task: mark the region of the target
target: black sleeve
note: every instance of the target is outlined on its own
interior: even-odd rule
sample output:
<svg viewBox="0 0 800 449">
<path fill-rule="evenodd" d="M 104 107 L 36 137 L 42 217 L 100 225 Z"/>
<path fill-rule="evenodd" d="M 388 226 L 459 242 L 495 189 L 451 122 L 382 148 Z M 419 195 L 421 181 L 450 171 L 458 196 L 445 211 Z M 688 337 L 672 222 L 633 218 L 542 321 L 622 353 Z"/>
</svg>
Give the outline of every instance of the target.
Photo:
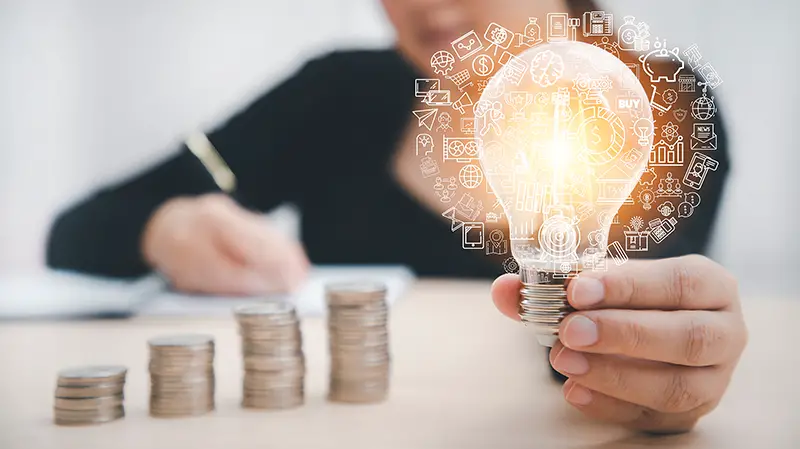
<svg viewBox="0 0 800 449">
<path fill-rule="evenodd" d="M 143 258 L 140 249 L 141 234 L 151 215 L 166 200 L 180 196 L 190 196 L 220 191 L 205 166 L 183 145 L 176 154 L 160 164 L 128 180 L 103 188 L 57 215 L 50 230 L 46 246 L 46 262 L 49 267 L 101 276 L 131 278 L 147 274 L 150 270 Z M 325 58 L 310 61 L 291 77 L 250 104 L 207 136 L 236 177 L 236 189 L 232 196 L 247 207 L 259 211 L 266 211 L 283 203 L 297 201 L 296 183 L 292 178 L 297 156 L 315 147 L 308 140 L 308 130 L 318 118 L 318 104 L 326 101 Z"/>
</svg>

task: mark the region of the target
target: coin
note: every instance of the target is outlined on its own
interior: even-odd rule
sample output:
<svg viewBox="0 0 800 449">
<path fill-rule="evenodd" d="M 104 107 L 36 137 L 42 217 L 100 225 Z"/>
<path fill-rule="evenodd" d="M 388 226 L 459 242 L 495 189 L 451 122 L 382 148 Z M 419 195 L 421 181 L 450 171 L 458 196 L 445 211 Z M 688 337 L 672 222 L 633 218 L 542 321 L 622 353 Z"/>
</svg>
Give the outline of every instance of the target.
<svg viewBox="0 0 800 449">
<path fill-rule="evenodd" d="M 110 396 L 91 398 L 55 398 L 55 408 L 59 409 L 79 411 L 84 410 L 92 410 L 117 407 L 123 405 L 124 398 L 122 394 Z"/>
<path fill-rule="evenodd" d="M 125 417 L 125 411 L 123 406 L 118 406 L 103 410 L 96 411 L 94 410 L 84 410 L 80 411 L 66 410 L 58 408 L 54 408 L 54 421 L 56 425 L 65 426 L 77 426 L 99 424 L 110 422 Z"/>
<path fill-rule="evenodd" d="M 97 366 L 89 366 L 73 367 L 62 370 L 58 373 L 58 386 L 81 386 L 92 385 L 101 382 L 118 382 L 123 380 L 127 373 L 127 368 L 123 366 L 109 365 L 101 365 Z"/>
<path fill-rule="evenodd" d="M 118 395 L 123 394 L 124 388 L 124 383 L 118 382 L 120 383 L 106 383 L 87 386 L 71 387 L 61 386 L 57 386 L 55 393 L 55 398 L 93 398 Z"/>
<path fill-rule="evenodd" d="M 366 403 L 383 401 L 388 394 L 391 358 L 388 332 L 389 308 L 386 302 L 386 287 L 379 283 L 366 282 L 364 283 L 344 283 L 332 284 L 326 287 L 327 318 L 329 339 L 330 361 L 330 374 L 328 400 L 335 402 Z"/>
<path fill-rule="evenodd" d="M 156 337 L 149 340 L 149 345 L 160 349 L 174 347 L 182 349 L 193 348 L 205 349 L 206 346 L 213 346 L 214 340 L 213 336 L 202 334 L 181 334 L 179 335 L 169 335 Z"/>
<path fill-rule="evenodd" d="M 215 345 L 213 336 L 202 334 L 182 334 L 155 337 L 148 341 L 150 349 L 150 361 L 148 366 L 150 375 L 150 389 L 149 414 L 154 417 L 185 417 L 202 415 L 215 409 L 215 384 L 216 380 L 214 368 Z"/>
<path fill-rule="evenodd" d="M 238 323 L 243 358 L 244 376 L 242 382 L 242 407 L 260 409 L 283 409 L 301 405 L 304 401 L 305 358 L 302 348 L 302 337 L 299 319 L 293 304 L 282 301 L 266 301 L 261 303 L 235 308 L 234 313 Z"/>
<path fill-rule="evenodd" d="M 127 372 L 126 366 L 110 365 L 90 365 L 88 366 L 71 367 L 59 371 L 56 383 L 54 402 L 53 406 L 54 420 L 55 425 L 89 425 L 105 423 L 124 417 L 124 389 Z"/>
</svg>

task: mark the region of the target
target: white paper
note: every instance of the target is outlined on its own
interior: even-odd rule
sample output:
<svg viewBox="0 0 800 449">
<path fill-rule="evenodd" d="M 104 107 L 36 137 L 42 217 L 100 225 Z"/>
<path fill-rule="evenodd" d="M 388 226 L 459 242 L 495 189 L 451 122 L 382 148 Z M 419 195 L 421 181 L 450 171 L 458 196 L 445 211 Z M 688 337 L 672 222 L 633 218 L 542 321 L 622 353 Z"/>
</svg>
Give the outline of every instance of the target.
<svg viewBox="0 0 800 449">
<path fill-rule="evenodd" d="M 188 316 L 211 317 L 231 316 L 234 307 L 244 304 L 249 304 L 267 299 L 280 299 L 294 303 L 300 316 L 324 316 L 326 312 L 324 289 L 326 283 L 344 281 L 376 281 L 385 283 L 387 287 L 387 301 L 390 306 L 403 296 L 414 279 L 413 272 L 403 267 L 374 267 L 370 266 L 358 267 L 326 267 L 314 267 L 304 287 L 292 295 L 277 295 L 269 297 L 254 297 L 250 298 L 195 296 L 164 292 L 143 304 L 138 311 L 139 316 Z"/>
<path fill-rule="evenodd" d="M 102 315 L 173 316 L 211 317 L 231 316 L 233 307 L 274 298 L 288 300 L 296 305 L 298 313 L 302 316 L 321 316 L 325 314 L 324 285 L 330 282 L 347 281 L 376 281 L 385 283 L 388 289 L 387 302 L 391 305 L 404 295 L 414 279 L 414 273 L 402 266 L 319 266 L 313 268 L 305 285 L 295 294 L 264 297 L 240 298 L 187 295 L 168 291 L 165 282 L 157 276 L 149 276 L 136 281 L 122 281 L 53 271 L 38 275 L 0 277 L 0 319 L 80 318 Z"/>
</svg>

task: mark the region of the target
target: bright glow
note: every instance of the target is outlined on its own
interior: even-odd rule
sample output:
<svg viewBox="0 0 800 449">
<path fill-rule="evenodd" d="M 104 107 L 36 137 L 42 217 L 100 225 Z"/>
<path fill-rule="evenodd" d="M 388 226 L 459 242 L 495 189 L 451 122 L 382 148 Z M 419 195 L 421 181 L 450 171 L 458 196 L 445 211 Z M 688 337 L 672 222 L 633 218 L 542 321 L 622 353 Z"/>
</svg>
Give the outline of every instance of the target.
<svg viewBox="0 0 800 449">
<path fill-rule="evenodd" d="M 647 163 L 652 144 L 652 114 L 647 95 L 636 77 L 624 63 L 601 48 L 578 42 L 559 42 L 536 46 L 519 55 L 513 70 L 525 65 L 528 71 L 521 81 L 508 73 L 510 64 L 495 74 L 474 107 L 488 110 L 501 104 L 500 131 L 475 132 L 480 149 L 480 160 L 490 186 L 502 204 L 509 221 L 512 253 L 521 266 L 566 274 L 584 270 L 604 268 L 610 226 L 620 207 L 626 202 Z M 623 96 L 630 100 L 618 109 L 616 98 Z"/>
</svg>

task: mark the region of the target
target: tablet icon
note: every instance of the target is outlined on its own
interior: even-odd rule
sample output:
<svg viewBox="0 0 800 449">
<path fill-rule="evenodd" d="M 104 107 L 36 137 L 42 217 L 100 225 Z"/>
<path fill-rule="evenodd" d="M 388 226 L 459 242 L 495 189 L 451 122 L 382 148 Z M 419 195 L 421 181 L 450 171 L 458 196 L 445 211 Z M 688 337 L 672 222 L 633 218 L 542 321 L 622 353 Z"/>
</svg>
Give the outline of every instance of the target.
<svg viewBox="0 0 800 449">
<path fill-rule="evenodd" d="M 462 248 L 467 250 L 484 249 L 485 245 L 484 236 L 484 222 L 465 222 L 462 227 Z"/>
</svg>

